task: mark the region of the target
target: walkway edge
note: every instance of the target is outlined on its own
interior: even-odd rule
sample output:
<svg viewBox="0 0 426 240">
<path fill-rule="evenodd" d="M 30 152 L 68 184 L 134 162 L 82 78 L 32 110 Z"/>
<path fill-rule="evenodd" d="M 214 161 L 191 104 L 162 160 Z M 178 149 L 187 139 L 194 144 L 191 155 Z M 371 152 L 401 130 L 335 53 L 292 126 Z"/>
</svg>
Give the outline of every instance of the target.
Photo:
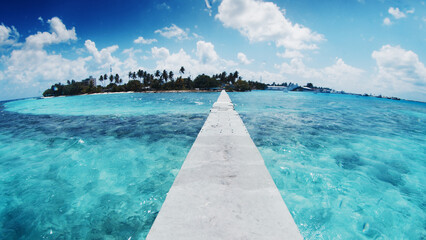
<svg viewBox="0 0 426 240">
<path fill-rule="evenodd" d="M 223 90 L 218 99 L 214 104 L 206 121 L 185 160 L 147 237 L 150 240 L 179 239 L 303 239 L 291 215 L 269 173 L 257 148 L 248 133 L 243 122 L 235 110 L 227 93 Z"/>
</svg>

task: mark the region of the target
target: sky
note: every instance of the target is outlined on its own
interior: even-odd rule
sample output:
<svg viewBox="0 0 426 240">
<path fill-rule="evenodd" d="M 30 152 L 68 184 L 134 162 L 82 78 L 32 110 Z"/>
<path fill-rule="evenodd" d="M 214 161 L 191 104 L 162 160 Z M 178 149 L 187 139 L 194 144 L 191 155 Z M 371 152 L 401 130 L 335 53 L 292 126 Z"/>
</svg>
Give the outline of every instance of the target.
<svg viewBox="0 0 426 240">
<path fill-rule="evenodd" d="M 155 69 L 173 71 L 177 77 L 181 65 L 187 70 L 184 75 L 193 77 L 202 73 L 211 74 L 238 71 L 244 79 L 272 83 L 292 82 L 304 85 L 309 82 L 317 86 L 327 87 L 348 92 L 392 96 L 413 100 L 426 101 L 426 1 L 368 0 L 331 0 L 327 1 L 301 0 L 262 1 L 258 0 L 162 0 L 146 1 L 142 0 L 62 1 L 53 0 L 37 1 L 3 1 L 0 10 L 0 100 L 4 100 L 39 96 L 53 84 L 73 79 L 78 81 L 86 78 L 111 72 L 120 74 L 125 83 L 128 79 L 128 72 L 140 69 L 154 73 Z"/>
</svg>

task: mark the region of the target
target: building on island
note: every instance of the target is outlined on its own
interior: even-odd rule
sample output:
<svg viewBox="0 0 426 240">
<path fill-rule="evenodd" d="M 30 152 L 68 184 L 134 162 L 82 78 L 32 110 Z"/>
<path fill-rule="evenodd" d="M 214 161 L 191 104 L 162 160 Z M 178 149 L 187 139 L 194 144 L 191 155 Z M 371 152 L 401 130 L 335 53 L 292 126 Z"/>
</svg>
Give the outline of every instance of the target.
<svg viewBox="0 0 426 240">
<path fill-rule="evenodd" d="M 88 85 L 96 86 L 97 82 L 96 84 L 96 78 L 93 78 L 91 75 L 90 77 L 83 80 L 82 81 L 83 84 Z"/>
</svg>

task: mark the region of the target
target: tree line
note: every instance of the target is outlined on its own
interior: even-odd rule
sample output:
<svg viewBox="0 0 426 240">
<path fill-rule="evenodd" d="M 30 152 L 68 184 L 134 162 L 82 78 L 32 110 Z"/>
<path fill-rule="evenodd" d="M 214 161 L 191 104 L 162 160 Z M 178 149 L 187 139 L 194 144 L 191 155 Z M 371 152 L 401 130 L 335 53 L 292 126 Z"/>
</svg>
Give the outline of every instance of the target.
<svg viewBox="0 0 426 240">
<path fill-rule="evenodd" d="M 136 92 L 151 91 L 184 90 L 215 90 L 224 89 L 228 91 L 249 91 L 255 89 L 262 90 L 266 89 L 267 85 L 256 81 L 244 81 L 237 71 L 229 73 L 224 72 L 210 76 L 205 74 L 201 74 L 197 76 L 192 80 L 190 76 L 184 78 L 185 68 L 182 66 L 179 71 L 179 75 L 176 79 L 173 71 L 157 70 L 153 73 L 148 72 L 140 69 L 138 71 L 128 72 L 128 82 L 123 84 L 123 81 L 119 74 L 105 74 L 101 75 L 96 79 L 90 77 L 79 82 L 67 80 L 67 85 L 59 83 L 53 85 L 43 93 L 43 96 L 77 95 L 82 94 L 109 92 L 119 92 L 132 91 Z M 97 79 L 101 85 L 95 84 Z"/>
</svg>

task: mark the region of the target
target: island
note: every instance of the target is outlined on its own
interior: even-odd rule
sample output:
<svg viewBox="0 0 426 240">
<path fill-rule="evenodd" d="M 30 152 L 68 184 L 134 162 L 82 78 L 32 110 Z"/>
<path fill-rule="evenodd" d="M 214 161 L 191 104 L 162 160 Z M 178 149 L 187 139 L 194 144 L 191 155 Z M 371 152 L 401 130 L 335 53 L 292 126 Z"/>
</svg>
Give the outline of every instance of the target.
<svg viewBox="0 0 426 240">
<path fill-rule="evenodd" d="M 128 72 L 128 82 L 123 84 L 123 80 L 118 73 L 114 74 L 113 73 L 100 75 L 98 79 L 91 76 L 81 81 L 67 80 L 67 84 L 57 83 L 53 85 L 48 89 L 43 92 L 43 97 L 67 96 L 102 93 L 131 92 L 151 92 L 174 91 L 218 91 L 225 90 L 229 92 L 235 91 L 240 92 L 255 90 L 276 90 L 286 92 L 292 91 L 297 92 L 329 93 L 332 94 L 346 94 L 369 97 L 384 98 L 395 100 L 400 100 L 400 98 L 379 95 L 350 93 L 343 91 L 337 91 L 331 88 L 314 86 L 312 83 L 308 83 L 304 86 L 300 86 L 296 83 L 291 83 L 284 82 L 277 85 L 274 81 L 271 85 L 256 81 L 250 81 L 243 80 L 238 71 L 228 73 L 224 72 L 210 76 L 205 74 L 201 74 L 195 77 L 193 81 L 190 75 L 184 78 L 185 68 L 182 66 L 179 71 L 180 76 L 175 79 L 173 71 L 157 70 L 153 74 L 143 70 L 133 71 Z M 99 79 L 100 85 L 97 84 Z"/>
<path fill-rule="evenodd" d="M 71 80 L 67 80 L 67 84 L 57 83 L 53 85 L 43 93 L 43 97 L 58 96 L 67 96 L 98 93 L 119 92 L 173 91 L 177 90 L 182 91 L 218 91 L 223 89 L 227 91 L 240 91 L 263 90 L 267 88 L 267 84 L 255 81 L 244 81 L 237 71 L 229 73 L 224 72 L 210 76 L 205 74 L 197 75 L 192 81 L 191 76 L 185 77 L 181 77 L 185 73 L 185 69 L 182 65 L 179 72 L 180 76 L 175 79 L 173 71 L 159 70 L 152 74 L 140 69 L 140 70 L 128 73 L 129 82 L 123 84 L 123 80 L 118 73 L 114 74 L 104 74 L 99 76 L 99 78 L 90 77 L 80 81 Z M 96 84 L 99 79 L 100 84 Z"/>
</svg>

